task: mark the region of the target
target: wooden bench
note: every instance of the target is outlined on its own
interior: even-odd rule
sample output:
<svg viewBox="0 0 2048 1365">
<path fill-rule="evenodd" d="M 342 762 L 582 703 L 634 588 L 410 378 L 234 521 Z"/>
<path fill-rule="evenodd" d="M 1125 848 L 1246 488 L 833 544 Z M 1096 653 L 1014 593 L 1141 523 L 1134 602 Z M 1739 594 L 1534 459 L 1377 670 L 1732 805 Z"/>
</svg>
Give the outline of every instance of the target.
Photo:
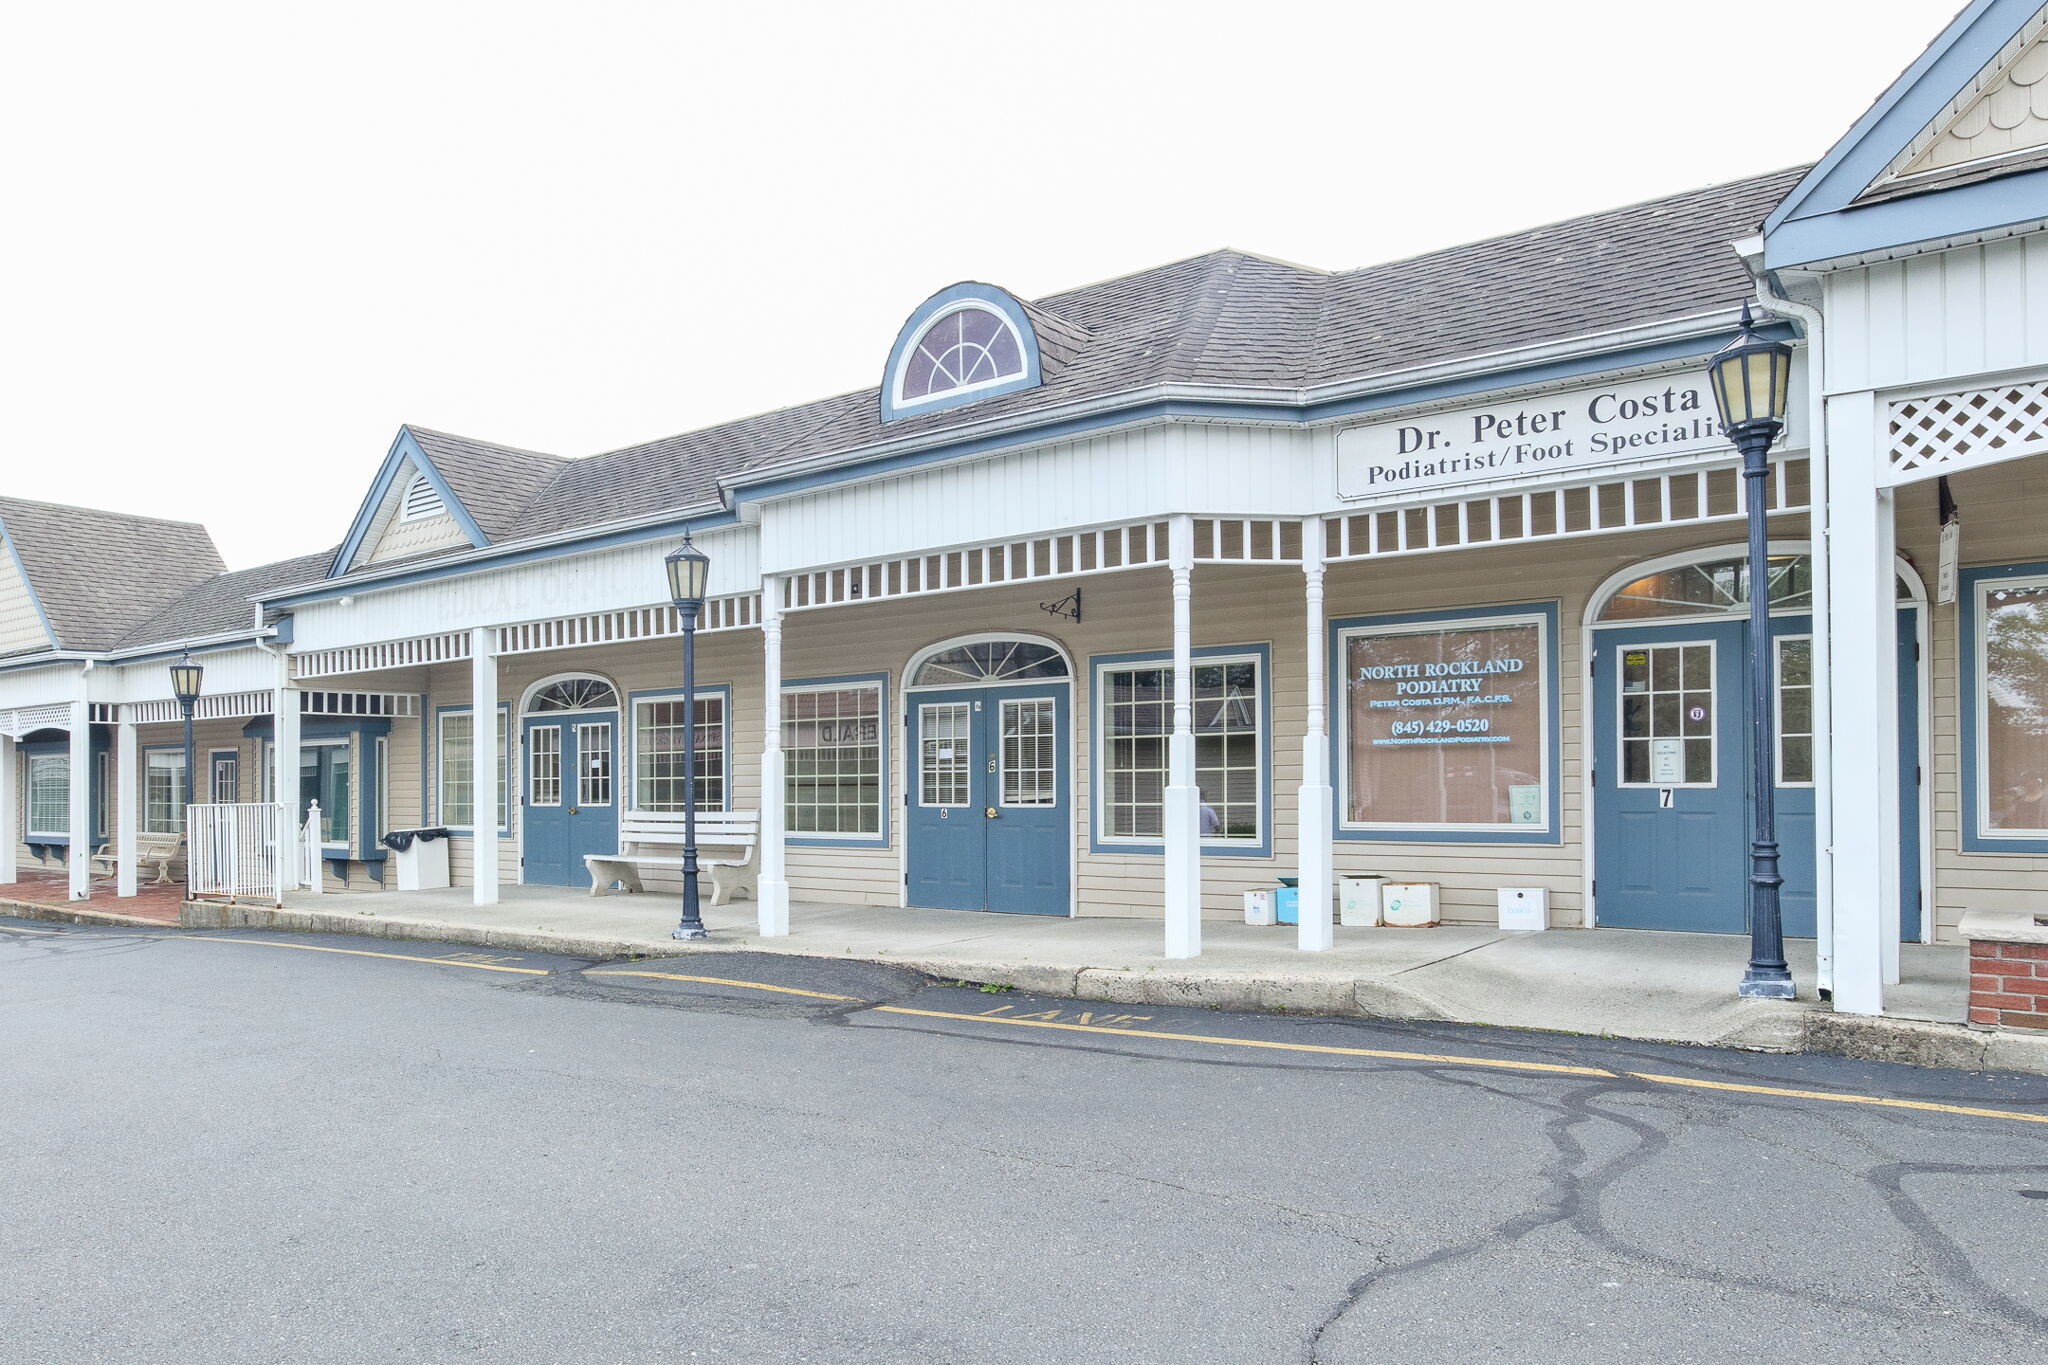
<svg viewBox="0 0 2048 1365">
<path fill-rule="evenodd" d="M 157 873 L 152 884 L 166 884 L 172 882 L 171 867 L 182 855 L 182 835 L 159 833 L 142 833 L 137 836 L 136 864 L 139 870 L 154 865 Z M 119 861 L 117 846 L 111 843 L 101 844 L 90 860 L 90 869 L 93 875 L 110 877 L 118 875 Z"/>
<path fill-rule="evenodd" d="M 617 882 L 630 892 L 643 892 L 640 869 L 682 869 L 685 813 L 628 811 L 621 815 L 619 829 L 619 852 L 614 855 L 586 855 L 585 860 L 592 879 L 591 896 L 604 894 Z M 700 812 L 696 819 L 700 870 L 709 871 L 714 888 L 710 903 L 717 906 L 742 894 L 757 900 L 758 865 L 754 856 L 759 833 L 758 814 L 753 811 Z"/>
</svg>

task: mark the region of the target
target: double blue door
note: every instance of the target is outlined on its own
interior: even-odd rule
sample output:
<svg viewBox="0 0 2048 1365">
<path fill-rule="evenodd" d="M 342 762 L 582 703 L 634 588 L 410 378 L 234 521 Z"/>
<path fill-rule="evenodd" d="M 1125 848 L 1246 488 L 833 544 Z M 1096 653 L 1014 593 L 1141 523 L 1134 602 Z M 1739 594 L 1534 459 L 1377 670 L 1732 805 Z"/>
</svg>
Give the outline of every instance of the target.
<svg viewBox="0 0 2048 1365">
<path fill-rule="evenodd" d="M 524 844 L 524 881 L 531 884 L 574 885 L 587 879 L 585 854 L 617 854 L 616 712 L 591 712 L 527 719 L 524 730 L 525 769 L 521 797 Z"/>
<path fill-rule="evenodd" d="M 1747 932 L 1752 730 L 1748 678 L 1748 625 L 1740 621 L 1707 621 L 1598 631 L 1595 636 L 1595 890 L 1598 922 L 1605 926 L 1738 933 Z M 1772 617 L 1776 830 L 1780 846 L 1781 912 L 1785 934 L 1809 938 L 1816 933 L 1812 697 L 1818 681 L 1811 668 L 1811 617 Z M 1918 937 L 1920 894 L 1917 671 L 1912 613 L 1899 612 L 1901 789 L 1900 877 L 1903 936 Z"/>
<path fill-rule="evenodd" d="M 1071 805 L 1068 757 L 1068 687 L 1041 684 L 911 693 L 908 734 L 911 769 L 907 790 L 908 900 L 913 906 L 1054 915 L 1070 914 Z"/>
</svg>

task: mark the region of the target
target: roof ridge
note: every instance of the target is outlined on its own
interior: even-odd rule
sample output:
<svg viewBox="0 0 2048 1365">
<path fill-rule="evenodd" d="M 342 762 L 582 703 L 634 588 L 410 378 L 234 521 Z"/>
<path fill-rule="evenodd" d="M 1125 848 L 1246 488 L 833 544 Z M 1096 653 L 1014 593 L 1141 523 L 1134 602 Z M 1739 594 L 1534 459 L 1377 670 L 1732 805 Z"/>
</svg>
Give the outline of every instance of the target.
<svg viewBox="0 0 2048 1365">
<path fill-rule="evenodd" d="M 1759 182 L 1794 173 L 1803 175 L 1812 166 L 1808 163 L 1782 167 L 1769 172 L 1695 186 L 1685 190 L 1657 195 L 1585 213 L 1566 216 L 1503 233 L 1471 239 L 1413 254 L 1370 263 L 1331 273 L 1336 279 L 1415 263 L 1451 253 L 1532 236 L 1556 229 L 1665 203 Z"/>
</svg>

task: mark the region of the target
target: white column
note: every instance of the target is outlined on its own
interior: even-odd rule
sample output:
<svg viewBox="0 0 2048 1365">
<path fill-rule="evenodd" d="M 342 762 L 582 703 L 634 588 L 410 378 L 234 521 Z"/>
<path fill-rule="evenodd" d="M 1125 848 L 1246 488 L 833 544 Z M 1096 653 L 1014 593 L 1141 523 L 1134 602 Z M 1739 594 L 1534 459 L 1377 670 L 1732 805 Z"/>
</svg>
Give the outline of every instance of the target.
<svg viewBox="0 0 2048 1365">
<path fill-rule="evenodd" d="M 1881 847 L 1889 852 L 1880 860 L 1879 947 L 1883 983 L 1888 986 L 1900 983 L 1901 889 L 1900 875 L 1901 825 L 1901 788 L 1908 775 L 1900 766 L 1898 645 L 1895 490 L 1887 488 L 1877 495 L 1877 543 L 1874 550 L 1875 603 L 1883 669 L 1872 677 L 1879 709 L 1875 741 L 1884 748 L 1883 777 L 1878 788 Z M 1917 829 L 1909 835 L 1917 841 Z"/>
<path fill-rule="evenodd" d="M 19 793 L 21 777 L 18 771 L 18 752 L 15 737 L 0 732 L 0 884 L 14 884 L 18 879 L 17 854 L 23 799 Z"/>
<path fill-rule="evenodd" d="M 500 751 L 497 728 L 498 682 L 494 630 L 480 626 L 471 632 L 473 722 L 472 726 L 473 856 L 473 905 L 492 905 L 499 902 L 499 841 L 497 833 L 498 785 L 497 756 Z"/>
<path fill-rule="evenodd" d="M 769 575 L 762 580 L 761 597 L 763 652 L 764 714 L 759 811 L 759 873 L 756 891 L 759 934 L 765 938 L 789 934 L 789 899 L 785 855 L 785 772 L 781 723 L 782 577 Z"/>
<path fill-rule="evenodd" d="M 1834 731 L 1857 741 L 1833 746 L 1830 755 L 1834 850 L 1833 972 L 1835 1009 L 1845 1013 L 1878 1014 L 1883 1010 L 1886 925 L 1897 936 L 1896 872 L 1885 874 L 1897 861 L 1896 635 L 1889 498 L 1881 498 L 1874 481 L 1883 439 L 1874 394 L 1831 397 L 1828 403 L 1828 452 L 1833 463 L 1829 585 L 1833 656 L 1827 681 Z"/>
<path fill-rule="evenodd" d="M 1305 951 L 1327 950 L 1333 946 L 1333 792 L 1330 784 L 1327 715 L 1324 524 L 1319 517 L 1302 522 L 1302 547 L 1306 608 L 1306 701 L 1301 774 L 1297 803 L 1298 947 Z"/>
<path fill-rule="evenodd" d="M 90 896 L 90 861 L 93 850 L 91 819 L 92 815 L 89 705 L 85 700 L 71 702 L 69 728 L 69 810 L 68 895 L 71 900 L 84 900 Z"/>
<path fill-rule="evenodd" d="M 1172 729 L 1169 741 L 1169 782 L 1164 795 L 1164 955 L 1168 958 L 1193 958 L 1201 952 L 1200 794 L 1196 782 L 1193 723 L 1192 636 L 1191 605 L 1194 549 L 1192 516 L 1175 515 L 1168 526 L 1172 592 L 1173 692 Z"/>
<path fill-rule="evenodd" d="M 117 876 L 116 895 L 126 898 L 137 895 L 139 842 L 138 767 L 137 733 L 130 706 L 122 705 L 118 712 L 114 798 Z"/>
<path fill-rule="evenodd" d="M 279 685 L 273 689 L 272 710 L 272 800 L 284 809 L 283 826 L 287 832 L 279 855 L 288 859 L 284 881 L 287 890 L 295 890 L 303 887 L 300 808 L 301 754 L 301 710 L 300 691 L 291 685 L 288 662 L 280 658 L 279 666 L 283 673 Z M 306 890 L 321 890 L 317 881 Z"/>
</svg>

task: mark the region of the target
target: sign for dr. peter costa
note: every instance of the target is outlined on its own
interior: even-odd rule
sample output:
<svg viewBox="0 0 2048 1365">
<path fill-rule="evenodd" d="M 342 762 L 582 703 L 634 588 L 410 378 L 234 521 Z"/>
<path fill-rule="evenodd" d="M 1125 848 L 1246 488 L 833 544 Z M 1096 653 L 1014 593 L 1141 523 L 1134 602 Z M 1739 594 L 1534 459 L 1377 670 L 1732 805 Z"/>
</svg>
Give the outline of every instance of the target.
<svg viewBox="0 0 2048 1365">
<path fill-rule="evenodd" d="M 1734 455 L 1720 425 L 1703 376 L 1683 375 L 1631 381 L 1354 427 L 1339 432 L 1337 441 L 1338 493 L 1344 499 L 1422 493 L 1456 496 L 1473 487 L 1508 480 L 1554 480 L 1612 464 L 1713 451 Z"/>
</svg>

